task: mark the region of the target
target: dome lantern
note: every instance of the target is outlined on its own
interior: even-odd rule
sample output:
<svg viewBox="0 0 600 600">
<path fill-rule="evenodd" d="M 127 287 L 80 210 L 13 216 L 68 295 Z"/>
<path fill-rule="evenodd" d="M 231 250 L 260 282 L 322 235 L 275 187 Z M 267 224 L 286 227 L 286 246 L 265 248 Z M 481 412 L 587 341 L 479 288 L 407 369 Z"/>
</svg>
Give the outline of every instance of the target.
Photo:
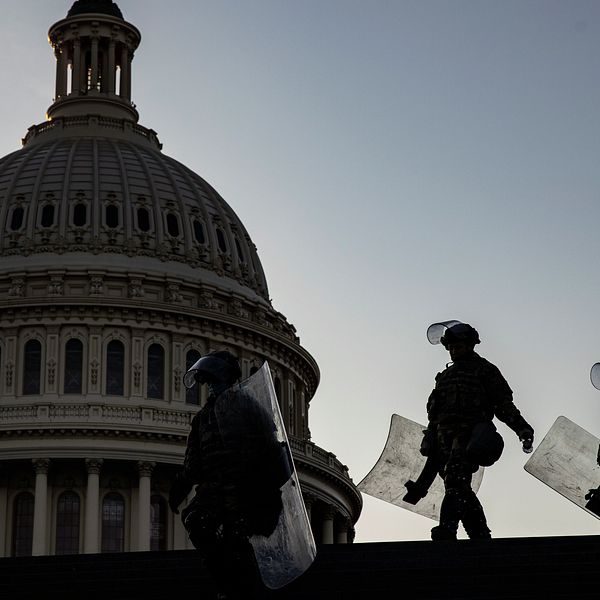
<svg viewBox="0 0 600 600">
<path fill-rule="evenodd" d="M 74 117 L 93 114 L 102 117 L 121 119 L 137 123 L 138 113 L 131 100 L 131 65 L 135 51 L 140 43 L 141 35 L 137 28 L 125 21 L 118 6 L 110 0 L 76 0 L 66 18 L 54 24 L 49 31 L 49 41 L 53 48 L 57 61 L 54 103 L 47 109 L 47 117 L 50 121 L 60 117 Z"/>
</svg>

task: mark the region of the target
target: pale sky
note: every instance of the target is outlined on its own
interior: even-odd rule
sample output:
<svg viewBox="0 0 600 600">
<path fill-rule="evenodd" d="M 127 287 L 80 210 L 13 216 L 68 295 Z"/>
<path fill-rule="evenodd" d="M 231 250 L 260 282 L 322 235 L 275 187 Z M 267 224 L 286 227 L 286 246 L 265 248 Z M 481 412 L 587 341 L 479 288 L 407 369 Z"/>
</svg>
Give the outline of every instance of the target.
<svg viewBox="0 0 600 600">
<path fill-rule="evenodd" d="M 182 162 L 212 184 L 241 217 L 259 251 L 275 307 L 296 326 L 303 345 L 318 361 L 323 378 L 309 410 L 314 443 L 337 454 L 358 484 L 380 456 L 393 412 L 424 423 L 426 398 L 448 357 L 441 346 L 430 346 L 424 333 L 431 322 L 457 318 L 478 328 L 482 341 L 477 350 L 501 369 L 515 393 L 515 402 L 541 439 L 561 414 L 600 436 L 600 393 L 589 384 L 589 368 L 600 359 L 600 170 L 600 3 L 594 0 L 171 0 L 120 0 L 123 16 L 143 32 L 133 65 L 133 93 L 142 125 L 157 130 L 166 154 Z M 2 75 L 0 157 L 18 148 L 29 125 L 41 122 L 54 94 L 54 58 L 45 36 L 50 25 L 67 15 L 70 0 L 1 0 Z M 600 534 L 599 522 L 522 471 L 526 459 L 513 432 L 500 424 L 507 448 L 500 462 L 487 471 L 479 493 L 494 537 Z M 427 539 L 434 522 L 366 496 L 356 541 Z"/>
</svg>

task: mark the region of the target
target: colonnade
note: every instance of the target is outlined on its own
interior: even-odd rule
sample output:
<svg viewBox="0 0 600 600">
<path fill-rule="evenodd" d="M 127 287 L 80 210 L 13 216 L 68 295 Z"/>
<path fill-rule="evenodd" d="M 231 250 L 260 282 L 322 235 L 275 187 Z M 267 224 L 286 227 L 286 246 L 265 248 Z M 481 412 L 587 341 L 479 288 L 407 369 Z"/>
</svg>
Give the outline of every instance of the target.
<svg viewBox="0 0 600 600">
<path fill-rule="evenodd" d="M 100 473 L 104 461 L 100 459 L 85 459 L 87 474 L 87 483 L 84 507 L 83 532 L 83 553 L 97 553 L 101 551 L 100 528 Z M 32 552 L 34 556 L 48 554 L 48 474 L 51 463 L 50 459 L 41 458 L 32 460 L 35 473 L 35 493 L 33 523 Z M 151 477 L 156 463 L 147 461 L 137 461 L 138 483 L 137 505 L 132 507 L 131 516 L 137 515 L 137 539 L 130 541 L 130 551 L 150 551 L 151 519 Z"/>
<path fill-rule="evenodd" d="M 117 85 L 117 68 L 120 69 L 118 97 L 126 101 L 131 101 L 131 64 L 133 56 L 125 42 L 118 42 L 114 39 L 106 40 L 96 36 L 88 38 L 76 38 L 68 43 L 63 43 L 55 47 L 55 54 L 57 63 L 55 96 L 56 100 L 72 94 L 76 95 L 90 91 L 100 91 L 112 95 L 116 95 Z M 71 64 L 71 81 L 69 90 L 69 68 Z M 87 58 L 89 53 L 89 63 Z"/>
<path fill-rule="evenodd" d="M 137 490 L 135 483 L 131 485 L 127 512 L 128 516 L 127 541 L 122 550 L 129 551 L 147 551 L 151 550 L 153 486 L 152 476 L 156 466 L 152 461 L 125 461 L 130 463 L 134 462 L 137 472 Z M 83 512 L 80 524 L 81 530 L 79 552 L 87 554 L 102 552 L 102 517 L 101 510 L 106 483 L 102 489 L 100 477 L 105 461 L 100 458 L 76 459 L 84 462 L 87 478 L 78 485 Z M 31 553 L 35 556 L 53 554 L 53 533 L 49 528 L 57 526 L 53 515 L 56 489 L 54 482 L 50 483 L 48 475 L 53 461 L 47 458 L 32 459 L 33 469 L 35 474 L 31 546 Z M 309 492 L 304 494 L 305 506 L 317 544 L 340 544 L 353 543 L 354 528 L 350 519 L 341 509 L 328 502 L 324 497 Z M 179 518 L 168 511 L 168 520 L 166 525 L 171 532 L 165 549 L 182 549 L 191 547 Z M 14 513 L 14 506 L 7 504 L 7 489 L 3 488 L 5 500 L 1 503 L 6 511 L 7 519 L 12 520 L 10 515 Z M 159 478 L 158 485 L 164 487 L 164 473 Z"/>
<path fill-rule="evenodd" d="M 309 493 L 304 495 L 304 502 L 314 535 L 321 544 L 343 544 L 352 543 L 354 536 L 354 528 L 350 519 L 338 509 L 332 505 L 321 500 Z"/>
</svg>

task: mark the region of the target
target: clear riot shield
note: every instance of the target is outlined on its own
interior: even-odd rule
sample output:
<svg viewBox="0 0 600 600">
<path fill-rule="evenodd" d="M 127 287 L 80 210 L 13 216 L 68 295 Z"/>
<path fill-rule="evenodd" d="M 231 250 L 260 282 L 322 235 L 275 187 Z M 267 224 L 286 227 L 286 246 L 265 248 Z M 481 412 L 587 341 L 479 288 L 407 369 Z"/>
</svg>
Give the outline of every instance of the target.
<svg viewBox="0 0 600 600">
<path fill-rule="evenodd" d="M 592 384 L 596 389 L 600 390 L 600 363 L 595 363 L 592 367 L 590 373 L 590 379 Z"/>
<path fill-rule="evenodd" d="M 360 491 L 367 494 L 434 520 L 438 521 L 440 508 L 444 495 L 444 486 L 441 478 L 436 476 L 427 495 L 415 504 L 406 503 L 403 499 L 407 492 L 405 483 L 410 480 L 415 481 L 422 472 L 427 459 L 419 453 L 425 427 L 415 422 L 395 414 L 392 416 L 388 438 L 380 458 L 370 472 L 357 486 Z M 473 475 L 472 484 L 472 489 L 477 492 L 481 484 L 483 473 L 482 467 Z"/>
<path fill-rule="evenodd" d="M 461 324 L 461 322 L 457 320 L 447 320 L 449 321 L 440 322 L 432 324 L 428 327 L 427 332 L 427 336 L 428 340 L 432 345 L 436 345 L 441 343 L 440 341 L 446 330 L 454 325 Z"/>
<path fill-rule="evenodd" d="M 316 557 L 316 548 L 281 414 L 279 408 L 269 367 L 266 361 L 261 369 L 249 378 L 219 396 L 216 402 L 215 409 L 221 435 L 226 448 L 240 456 L 248 477 L 248 521 L 252 535 L 250 539 L 263 582 L 269 589 L 278 589 L 288 584 L 307 570 Z"/>
<path fill-rule="evenodd" d="M 598 464 L 599 454 L 599 439 L 565 417 L 560 415 L 524 466 L 526 471 L 575 504 L 600 519 L 600 468 Z"/>
</svg>

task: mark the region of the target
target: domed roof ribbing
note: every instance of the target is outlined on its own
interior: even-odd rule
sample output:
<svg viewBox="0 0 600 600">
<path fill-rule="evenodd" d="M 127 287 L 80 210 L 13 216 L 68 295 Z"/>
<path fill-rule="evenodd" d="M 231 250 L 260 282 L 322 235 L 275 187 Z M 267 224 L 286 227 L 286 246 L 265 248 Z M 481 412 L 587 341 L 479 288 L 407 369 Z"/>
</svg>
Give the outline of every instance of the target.
<svg viewBox="0 0 600 600">
<path fill-rule="evenodd" d="M 123 14 L 117 5 L 111 0 L 76 0 L 66 16 L 70 17 L 82 14 L 92 13 L 105 14 L 122 19 L 123 19 Z"/>
<path fill-rule="evenodd" d="M 95 255 L 94 266 L 111 260 L 109 255 L 121 254 L 125 257 L 155 257 L 157 270 L 168 270 L 164 263 L 169 261 L 183 264 L 210 273 L 210 279 L 229 278 L 255 293 L 246 295 L 268 299 L 266 280 L 254 245 L 237 215 L 210 185 L 185 166 L 155 149 L 124 140 L 93 137 L 61 137 L 45 142 L 37 142 L 0 160 L 0 254 L 4 256 L 85 252 Z"/>
</svg>

